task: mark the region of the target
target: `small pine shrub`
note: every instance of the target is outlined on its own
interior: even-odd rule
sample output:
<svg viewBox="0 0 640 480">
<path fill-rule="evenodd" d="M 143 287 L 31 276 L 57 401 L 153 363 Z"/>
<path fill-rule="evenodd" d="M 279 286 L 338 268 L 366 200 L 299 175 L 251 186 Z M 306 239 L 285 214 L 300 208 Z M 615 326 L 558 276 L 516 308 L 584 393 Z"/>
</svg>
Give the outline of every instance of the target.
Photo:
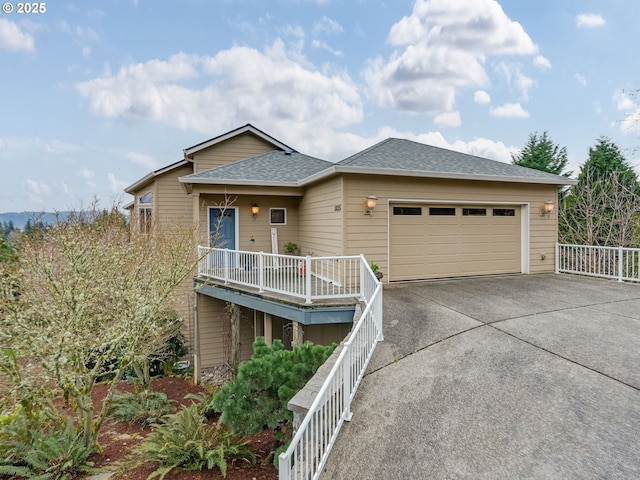
<svg viewBox="0 0 640 480">
<path fill-rule="evenodd" d="M 165 416 L 159 423 L 154 425 L 154 430 L 142 443 L 140 449 L 149 458 L 161 465 L 148 478 L 160 477 L 161 480 L 173 469 L 179 467 L 186 470 L 200 470 L 204 468 L 211 469 L 217 466 L 225 478 L 229 461 L 239 460 L 252 463 L 256 460 L 249 444 L 225 428 L 207 424 L 200 403 L 195 403 L 175 413 Z"/>
<path fill-rule="evenodd" d="M 253 434 L 268 428 L 275 430 L 275 443 L 273 448 L 274 452 L 291 437 L 293 414 L 287 407 L 289 400 L 300 390 L 332 353 L 337 345 L 325 346 L 314 345 L 310 342 L 286 351 L 279 340 L 274 341 L 272 346 L 266 345 L 263 337 L 258 337 L 253 345 L 254 353 L 250 360 L 240 364 L 237 376 L 230 382 L 221 388 L 211 404 L 212 409 L 221 413 L 220 421 L 229 426 L 233 432 L 245 435 Z"/>
<path fill-rule="evenodd" d="M 134 393 L 127 392 L 114 394 L 110 403 L 109 416 L 117 420 L 138 423 L 142 425 L 147 425 L 158 422 L 165 415 L 175 413 L 174 400 L 169 400 L 165 393 L 146 390 Z"/>
<path fill-rule="evenodd" d="M 279 339 L 274 341 L 272 346 L 266 345 L 263 337 L 258 337 L 253 345 L 254 353 L 250 360 L 240 364 L 237 376 L 230 382 L 221 388 L 215 397 L 212 405 L 214 410 L 221 413 L 221 421 L 230 426 L 233 432 L 248 435 L 261 431 L 266 428 L 275 429 L 285 423 L 292 422 L 293 416 L 286 406 L 290 399 L 300 390 L 332 353 L 336 345 L 320 346 L 307 342 L 291 350 L 285 350 Z"/>
</svg>

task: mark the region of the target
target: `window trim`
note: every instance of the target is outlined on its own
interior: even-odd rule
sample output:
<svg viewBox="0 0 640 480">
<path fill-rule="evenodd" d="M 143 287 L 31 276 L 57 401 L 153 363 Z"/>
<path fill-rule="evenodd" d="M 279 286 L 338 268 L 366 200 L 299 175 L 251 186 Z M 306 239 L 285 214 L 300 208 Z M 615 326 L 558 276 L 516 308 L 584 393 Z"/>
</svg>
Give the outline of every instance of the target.
<svg viewBox="0 0 640 480">
<path fill-rule="evenodd" d="M 287 211 L 286 207 L 273 207 L 269 209 L 269 224 L 272 225 L 287 225 Z M 282 210 L 282 222 L 274 222 L 274 213 L 278 212 Z"/>
</svg>

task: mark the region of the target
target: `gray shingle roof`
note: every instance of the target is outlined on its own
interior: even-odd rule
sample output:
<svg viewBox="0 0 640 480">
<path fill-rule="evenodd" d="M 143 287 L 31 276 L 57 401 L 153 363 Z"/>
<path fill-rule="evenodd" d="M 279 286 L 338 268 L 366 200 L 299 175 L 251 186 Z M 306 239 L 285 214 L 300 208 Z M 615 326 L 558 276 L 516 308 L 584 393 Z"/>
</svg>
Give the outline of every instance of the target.
<svg viewBox="0 0 640 480">
<path fill-rule="evenodd" d="M 397 174 L 401 171 L 423 173 L 427 176 L 450 177 L 476 177 L 487 178 L 492 177 L 498 180 L 530 181 L 534 182 L 566 184 L 573 183 L 571 179 L 527 168 L 427 145 L 404 139 L 390 138 L 349 157 L 337 163 L 338 170 L 343 167 L 370 169 L 386 169 Z"/>
<path fill-rule="evenodd" d="M 184 183 L 194 182 L 194 183 L 211 181 L 236 182 L 240 181 L 282 184 L 294 184 L 333 165 L 333 163 L 293 151 L 289 152 L 275 150 L 260 155 L 183 177 L 179 180 Z"/>
</svg>

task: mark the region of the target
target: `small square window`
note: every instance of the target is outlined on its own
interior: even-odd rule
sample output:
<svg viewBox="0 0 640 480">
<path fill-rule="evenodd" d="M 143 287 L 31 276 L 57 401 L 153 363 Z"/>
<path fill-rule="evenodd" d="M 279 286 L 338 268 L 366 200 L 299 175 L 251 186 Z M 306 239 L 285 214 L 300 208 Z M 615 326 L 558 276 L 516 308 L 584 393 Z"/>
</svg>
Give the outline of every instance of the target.
<svg viewBox="0 0 640 480">
<path fill-rule="evenodd" d="M 270 208 L 270 225 L 286 225 L 286 208 Z"/>
</svg>

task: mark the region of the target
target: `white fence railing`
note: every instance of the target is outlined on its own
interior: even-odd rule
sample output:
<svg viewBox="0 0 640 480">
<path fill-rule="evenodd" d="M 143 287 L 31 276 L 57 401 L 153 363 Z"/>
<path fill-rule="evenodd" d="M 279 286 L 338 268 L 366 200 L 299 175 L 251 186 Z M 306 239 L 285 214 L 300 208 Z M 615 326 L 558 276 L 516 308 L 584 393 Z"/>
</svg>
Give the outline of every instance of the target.
<svg viewBox="0 0 640 480">
<path fill-rule="evenodd" d="M 227 284 L 232 283 L 257 288 L 259 292 L 274 292 L 304 299 L 306 303 L 312 303 L 313 299 L 361 297 L 365 274 L 363 264 L 368 267 L 362 256 L 305 257 L 213 248 L 199 246 L 198 251 L 199 255 L 198 276 L 220 280 Z"/>
<path fill-rule="evenodd" d="M 556 244 L 556 273 L 569 273 L 616 279 L 621 282 L 626 281 L 640 282 L 640 249 L 617 247 L 605 247 L 576 245 Z"/>
<path fill-rule="evenodd" d="M 279 480 L 317 479 L 322 471 L 330 451 L 336 440 L 342 424 L 351 419 L 351 403 L 378 341 L 382 341 L 382 286 L 373 274 L 365 260 L 361 257 L 363 273 L 361 287 L 361 292 L 366 304 L 366 308 L 351 333 L 328 376 L 295 434 L 287 451 L 279 456 Z"/>
</svg>

